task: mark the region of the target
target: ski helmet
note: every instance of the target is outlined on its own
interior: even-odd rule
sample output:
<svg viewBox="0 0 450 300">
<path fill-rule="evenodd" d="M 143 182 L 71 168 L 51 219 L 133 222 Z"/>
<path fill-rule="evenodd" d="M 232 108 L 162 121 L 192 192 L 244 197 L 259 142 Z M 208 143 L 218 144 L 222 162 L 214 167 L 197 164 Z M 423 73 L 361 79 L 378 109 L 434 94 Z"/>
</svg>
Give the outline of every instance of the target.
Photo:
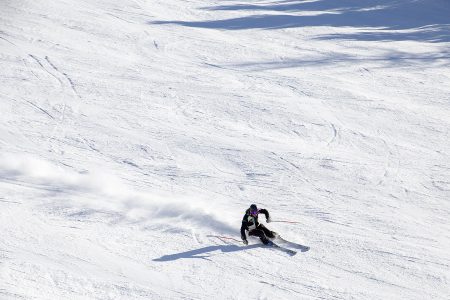
<svg viewBox="0 0 450 300">
<path fill-rule="evenodd" d="M 250 209 L 250 214 L 255 216 L 256 215 L 258 214 L 258 209 L 256 205 L 257 204 L 251 204 Z"/>
</svg>

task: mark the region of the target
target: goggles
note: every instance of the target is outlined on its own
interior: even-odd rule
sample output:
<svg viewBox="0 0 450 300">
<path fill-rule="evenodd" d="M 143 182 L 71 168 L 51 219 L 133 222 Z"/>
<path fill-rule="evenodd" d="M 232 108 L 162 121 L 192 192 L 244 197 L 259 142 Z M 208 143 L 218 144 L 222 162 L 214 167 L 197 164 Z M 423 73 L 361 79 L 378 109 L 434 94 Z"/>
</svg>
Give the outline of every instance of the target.
<svg viewBox="0 0 450 300">
<path fill-rule="evenodd" d="M 256 210 L 250 210 L 250 215 L 254 216 L 258 215 L 259 212 L 257 208 Z"/>
</svg>

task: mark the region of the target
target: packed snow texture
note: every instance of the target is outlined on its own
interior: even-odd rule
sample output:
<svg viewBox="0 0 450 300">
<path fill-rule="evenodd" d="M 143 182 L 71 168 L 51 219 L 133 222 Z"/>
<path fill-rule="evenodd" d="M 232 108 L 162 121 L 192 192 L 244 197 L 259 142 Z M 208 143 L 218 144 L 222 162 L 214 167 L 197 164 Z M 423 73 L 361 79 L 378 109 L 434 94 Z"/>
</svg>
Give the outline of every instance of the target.
<svg viewBox="0 0 450 300">
<path fill-rule="evenodd" d="M 450 255 L 450 4 L 447 0 L 299 1 L 155 0 L 5 1 L 0 1 L 0 212 L 0 299 L 449 299 Z M 287 239 L 312 248 L 291 257 L 252 238 L 248 247 L 239 242 L 241 218 L 251 202 L 269 211 L 276 222 L 266 225 Z"/>
</svg>

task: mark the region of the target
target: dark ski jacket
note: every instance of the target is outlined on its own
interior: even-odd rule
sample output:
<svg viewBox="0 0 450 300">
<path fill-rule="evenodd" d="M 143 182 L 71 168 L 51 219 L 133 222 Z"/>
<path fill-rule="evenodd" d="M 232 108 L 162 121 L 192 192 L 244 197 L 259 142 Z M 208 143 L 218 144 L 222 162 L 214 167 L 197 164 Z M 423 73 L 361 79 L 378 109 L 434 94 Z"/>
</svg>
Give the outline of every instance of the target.
<svg viewBox="0 0 450 300">
<path fill-rule="evenodd" d="M 254 217 L 250 214 L 250 209 L 247 209 L 242 221 L 241 230 L 241 237 L 244 241 L 246 239 L 246 235 L 245 230 L 249 231 L 253 229 L 255 229 L 261 225 L 258 221 L 258 215 Z M 269 212 L 265 209 L 259 209 L 257 214 L 264 214 L 267 220 L 269 217 Z"/>
</svg>

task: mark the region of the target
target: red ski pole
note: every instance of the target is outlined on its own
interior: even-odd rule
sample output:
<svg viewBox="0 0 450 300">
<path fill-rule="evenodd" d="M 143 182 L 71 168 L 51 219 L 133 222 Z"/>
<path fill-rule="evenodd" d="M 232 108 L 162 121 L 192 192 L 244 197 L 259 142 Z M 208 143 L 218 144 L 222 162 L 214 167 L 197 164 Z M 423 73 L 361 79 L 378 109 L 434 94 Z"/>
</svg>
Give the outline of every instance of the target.
<svg viewBox="0 0 450 300">
<path fill-rule="evenodd" d="M 272 220 L 271 223 L 283 223 L 296 224 L 300 224 L 300 222 L 285 220 Z"/>
<path fill-rule="evenodd" d="M 223 236 L 213 235 L 208 235 L 208 237 L 213 237 L 221 239 L 226 239 L 235 241 L 241 243 L 242 241 L 232 237 Z"/>
</svg>

